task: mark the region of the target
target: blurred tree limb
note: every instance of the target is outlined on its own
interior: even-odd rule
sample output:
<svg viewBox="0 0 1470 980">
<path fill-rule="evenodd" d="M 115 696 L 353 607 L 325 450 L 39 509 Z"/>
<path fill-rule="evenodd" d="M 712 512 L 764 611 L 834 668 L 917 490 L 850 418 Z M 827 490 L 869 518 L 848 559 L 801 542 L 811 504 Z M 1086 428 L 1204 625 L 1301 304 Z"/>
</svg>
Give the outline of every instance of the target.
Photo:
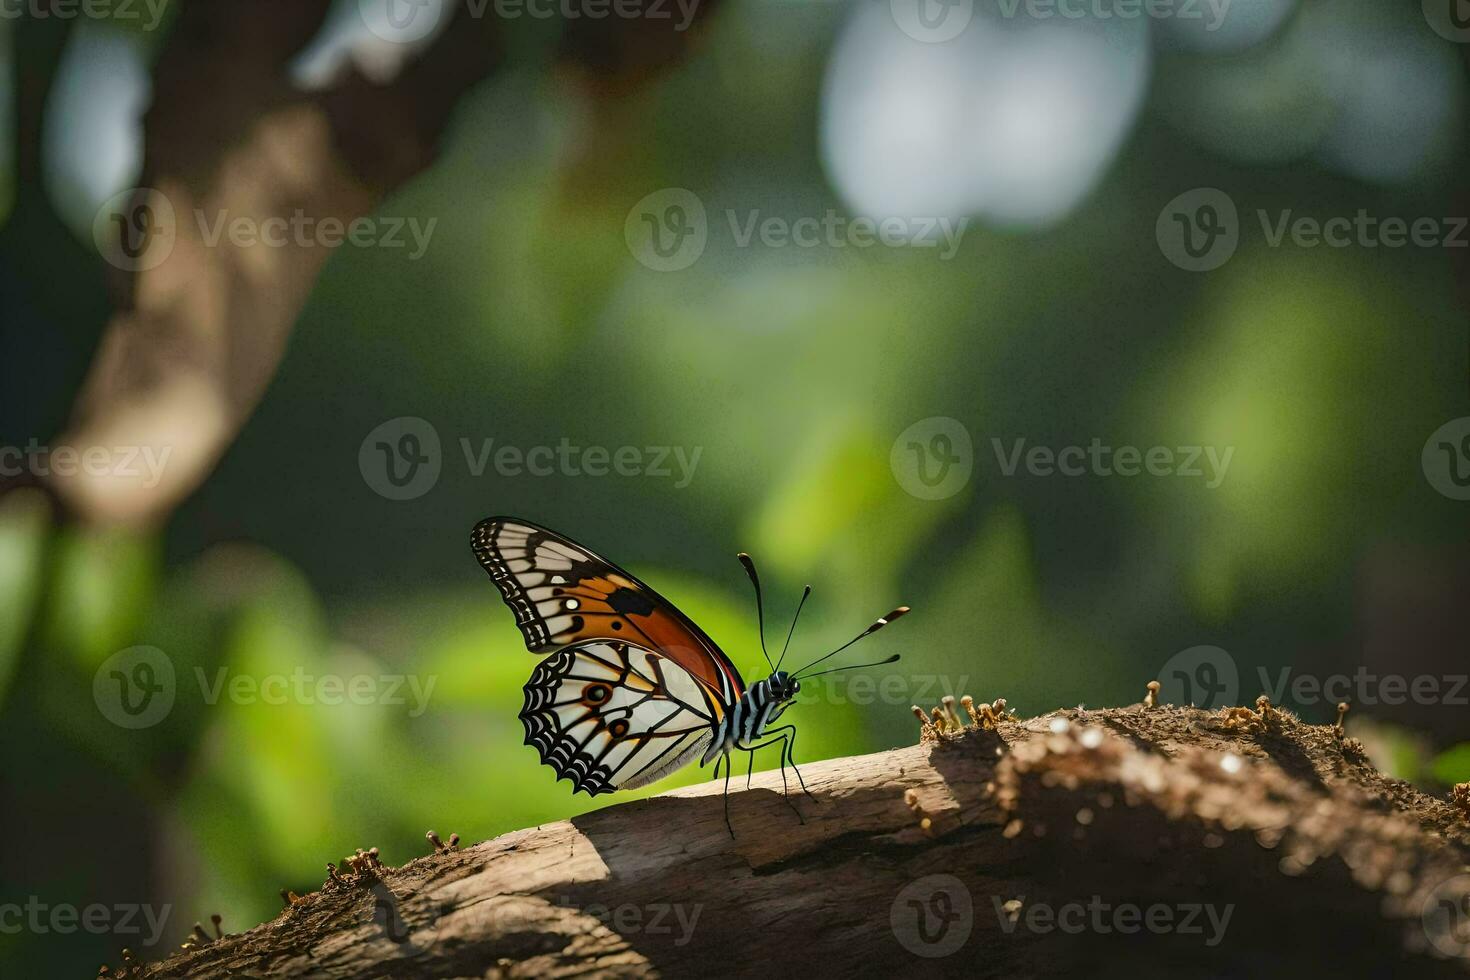
<svg viewBox="0 0 1470 980">
<path fill-rule="evenodd" d="M 427 54 L 381 87 L 352 72 L 324 93 L 305 93 L 291 86 L 287 62 L 320 28 L 331 0 L 260 0 L 252 4 L 200 0 L 186 5 L 155 69 L 154 101 L 144 121 L 145 162 L 140 184 L 164 196 L 174 211 L 172 251 L 164 262 L 119 282 L 117 311 L 106 328 L 66 433 L 56 444 L 80 447 L 143 447 L 168 460 L 155 487 L 138 470 L 50 476 L 49 485 L 73 515 L 88 523 L 151 523 L 167 515 L 210 471 L 248 418 L 280 363 L 291 328 L 330 252 L 317 247 L 241 248 L 224 239 L 211 246 L 189 216 L 196 212 L 261 222 L 297 213 L 349 222 L 367 213 L 388 193 L 429 164 L 448 114 L 461 94 L 495 66 L 494 48 L 478 29 L 453 25 Z"/>
<path fill-rule="evenodd" d="M 161 480 L 137 467 L 49 475 L 42 481 L 69 515 L 85 523 L 150 525 L 162 520 L 203 481 L 235 438 L 275 374 L 299 314 L 332 250 L 289 244 L 283 247 L 238 247 L 226 235 L 211 244 L 190 216 L 199 214 L 249 220 L 257 228 L 301 214 L 348 225 L 432 163 L 449 118 L 462 96 L 503 62 L 501 28 L 493 15 L 469 17 L 463 4 L 446 4 L 455 18 L 430 46 L 388 83 L 378 84 L 350 70 L 323 92 L 302 92 L 288 78 L 288 62 L 320 30 L 332 0 L 193 0 L 185 5 L 155 69 L 154 100 L 144 124 L 145 162 L 139 185 L 165 198 L 174 212 L 172 252 L 155 267 L 128 274 L 118 283 L 116 312 L 107 326 L 59 447 L 141 450 L 165 461 Z M 616 94 L 678 59 L 688 40 L 662 21 L 624 17 L 569 22 L 561 56 L 594 95 Z"/>
<path fill-rule="evenodd" d="M 790 975 L 916 975 L 932 967 L 943 975 L 1235 976 L 1374 975 L 1459 976 L 1470 966 L 1470 825 L 1456 807 L 1379 774 L 1332 726 L 1308 726 L 1268 706 L 1219 712 L 1180 708 L 1077 710 L 939 735 L 930 726 L 920 746 L 804 767 L 815 801 L 793 797 L 808 819 L 798 824 L 772 772 L 732 785 L 730 807 L 737 838 L 726 835 L 719 784 L 711 783 L 506 835 L 474 847 L 331 880 L 263 926 L 182 953 L 141 971 L 146 978 L 406 978 L 604 975 L 726 976 L 782 971 Z M 1166 909 L 1169 925 L 1147 928 L 1115 911 L 1125 908 Z"/>
</svg>

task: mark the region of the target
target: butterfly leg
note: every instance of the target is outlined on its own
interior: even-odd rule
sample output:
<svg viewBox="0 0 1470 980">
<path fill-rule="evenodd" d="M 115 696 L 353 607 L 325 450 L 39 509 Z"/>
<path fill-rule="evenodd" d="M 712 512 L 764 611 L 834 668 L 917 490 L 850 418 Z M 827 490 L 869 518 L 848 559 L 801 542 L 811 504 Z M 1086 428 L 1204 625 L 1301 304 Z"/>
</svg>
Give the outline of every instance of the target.
<svg viewBox="0 0 1470 980">
<path fill-rule="evenodd" d="M 778 735 L 782 743 L 782 762 L 783 784 L 785 767 L 789 765 L 797 775 L 799 784 L 803 793 L 815 803 L 821 802 L 812 795 L 805 785 L 799 769 L 794 760 L 794 745 L 796 730 L 794 724 L 773 730 L 771 734 Z"/>
<path fill-rule="evenodd" d="M 753 774 L 754 756 L 754 751 L 750 751 L 748 755 L 749 762 L 747 776 L 747 791 L 750 787 Z"/>
<path fill-rule="evenodd" d="M 724 818 L 732 840 L 736 839 L 729 813 L 729 797 L 728 786 L 733 764 L 728 753 L 724 753 L 717 761 L 715 775 L 718 776 L 720 762 L 723 761 L 725 768 L 725 776 L 723 797 L 724 813 Z"/>
<path fill-rule="evenodd" d="M 805 823 L 804 816 L 790 799 L 785 772 L 785 751 L 783 746 L 781 775 L 783 783 L 783 798 L 796 814 L 801 823 Z M 754 753 L 758 749 L 784 742 L 784 737 L 779 737 L 751 746 L 740 746 L 750 754 L 751 766 L 753 770 Z"/>
<path fill-rule="evenodd" d="M 782 798 L 798 817 L 800 823 L 805 824 L 804 816 L 791 800 L 789 794 L 785 772 L 785 753 L 783 748 L 782 757 L 781 776 L 783 784 L 783 794 Z"/>
</svg>

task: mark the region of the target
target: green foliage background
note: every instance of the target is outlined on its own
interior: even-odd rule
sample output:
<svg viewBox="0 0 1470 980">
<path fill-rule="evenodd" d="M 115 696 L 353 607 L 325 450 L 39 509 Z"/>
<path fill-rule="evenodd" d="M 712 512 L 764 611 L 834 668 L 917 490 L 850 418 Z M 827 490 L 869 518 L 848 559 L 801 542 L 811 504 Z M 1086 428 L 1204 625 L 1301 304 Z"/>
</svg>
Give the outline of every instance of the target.
<svg viewBox="0 0 1470 980">
<path fill-rule="evenodd" d="M 346 248 L 331 261 L 265 401 L 216 473 L 160 534 L 57 532 L 27 498 L 0 498 L 0 818 L 8 839 L 0 900 L 172 902 L 169 945 L 214 910 L 236 931 L 274 915 L 278 888 L 314 889 L 326 861 L 374 844 L 395 864 L 423 852 L 426 828 L 474 840 L 586 810 L 520 742 L 520 688 L 535 662 L 468 547 L 469 528 L 490 513 L 517 514 L 561 530 L 627 565 L 703 624 L 752 679 L 761 665 L 748 589 L 733 553 L 750 550 L 765 570 L 774 623 L 784 624 L 804 581 L 816 587 L 795 642 L 798 657 L 830 648 L 902 600 L 916 612 L 863 650 L 873 659 L 901 651 L 902 699 L 868 706 L 839 683 L 796 708 L 800 761 L 877 750 L 914 738 L 907 704 L 922 682 L 1039 712 L 1061 705 L 1131 703 L 1174 651 L 1205 642 L 1233 651 L 1243 670 L 1292 663 L 1305 648 L 1350 642 L 1355 614 L 1354 567 L 1385 545 L 1432 550 L 1464 541 L 1465 506 L 1437 495 L 1418 466 L 1425 437 L 1465 409 L 1465 312 L 1448 250 L 1273 249 L 1251 234 L 1228 265 L 1206 276 L 1180 272 L 1159 253 L 1152 227 L 1164 200 L 1193 186 L 1222 186 L 1248 208 L 1319 214 L 1453 214 L 1455 167 L 1385 190 L 1308 165 L 1243 166 L 1206 151 L 1169 117 L 1199 55 L 1161 58 L 1157 92 L 1097 189 L 1055 229 L 1025 233 L 972 225 L 952 262 L 922 250 L 737 249 L 718 239 L 692 268 L 669 275 L 636 264 L 622 241 L 628 207 L 658 187 L 691 188 L 717 223 L 727 208 L 803 216 L 843 208 L 817 161 L 820 82 L 843 6 L 789 7 L 790 29 L 773 53 L 763 28 L 771 5 L 735 4 L 719 15 L 707 46 L 623 113 L 610 166 L 567 168 L 573 97 L 550 82 L 536 44 L 465 104 L 441 162 L 380 210 L 439 219 L 429 254 Z M 7 272 L 5 444 L 59 429 L 107 308 L 97 264 L 37 200 L 20 199 L 0 236 Z M 1236 446 L 1228 480 L 1212 491 L 1196 480 L 1002 477 L 990 441 L 1085 445 L 1096 435 L 1113 444 Z M 473 476 L 459 439 L 517 445 L 679 446 L 702 451 L 695 479 Z M 409 674 L 436 683 L 427 708 L 205 703 L 196 676 L 292 674 Z M 135 733 L 111 726 L 92 703 L 92 675 L 110 654 L 138 643 L 165 650 L 180 677 L 178 702 L 164 723 Z M 386 501 L 359 474 L 358 447 L 377 424 L 409 414 L 432 422 L 444 443 L 444 473 L 432 493 L 411 502 Z M 958 418 L 975 437 L 975 477 L 956 497 L 930 502 L 906 494 L 888 468 L 896 434 L 930 415 Z M 120 942 L 0 934 L 0 972 L 95 968 Z M 1460 745 L 1419 772 L 1445 783 L 1470 778 L 1470 750 Z M 692 769 L 647 792 L 706 778 Z"/>
</svg>

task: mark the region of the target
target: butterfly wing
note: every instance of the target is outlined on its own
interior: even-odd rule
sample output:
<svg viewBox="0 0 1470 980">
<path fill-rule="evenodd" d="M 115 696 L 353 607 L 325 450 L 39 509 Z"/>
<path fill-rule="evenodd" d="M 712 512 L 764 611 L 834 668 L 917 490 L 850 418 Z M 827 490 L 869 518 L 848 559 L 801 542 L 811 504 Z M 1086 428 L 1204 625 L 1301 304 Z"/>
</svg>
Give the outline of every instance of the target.
<svg viewBox="0 0 1470 980">
<path fill-rule="evenodd" d="M 513 612 L 531 653 L 548 653 L 596 640 L 624 642 L 654 651 L 677 664 L 707 688 L 718 691 L 720 714 L 741 695 L 745 687 L 737 670 L 711 638 L 662 596 L 627 572 L 555 532 L 511 518 L 490 518 L 477 525 L 472 534 L 472 548 Z"/>
<path fill-rule="evenodd" d="M 718 695 L 670 658 L 648 648 L 621 641 L 594 641 L 567 647 L 539 663 L 525 687 L 525 703 L 520 715 L 526 730 L 526 743 L 537 748 L 542 762 L 573 783 L 574 790 L 594 795 L 647 784 L 684 765 L 707 747 L 712 737 Z"/>
</svg>

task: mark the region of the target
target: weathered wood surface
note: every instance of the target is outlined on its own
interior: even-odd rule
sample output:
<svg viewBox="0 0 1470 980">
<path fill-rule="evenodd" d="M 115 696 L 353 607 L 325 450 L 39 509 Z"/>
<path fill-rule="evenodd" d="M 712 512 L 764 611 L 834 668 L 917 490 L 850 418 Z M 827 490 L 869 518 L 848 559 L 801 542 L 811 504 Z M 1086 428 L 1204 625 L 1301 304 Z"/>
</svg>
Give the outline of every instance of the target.
<svg viewBox="0 0 1470 980">
<path fill-rule="evenodd" d="M 711 783 L 605 809 L 324 887 L 261 927 L 185 952 L 144 970 L 144 977 L 204 980 L 251 977 L 392 978 L 607 975 L 684 977 L 797 975 L 1152 976 L 1368 976 L 1410 970 L 1417 976 L 1461 976 L 1470 960 L 1470 879 L 1470 832 L 1459 808 L 1378 774 L 1352 740 L 1279 713 L 1235 712 L 1136 707 L 1093 712 L 1076 710 L 938 737 L 912 747 L 802 767 L 815 801 L 795 795 L 804 825 L 781 797 L 778 773 L 732 780 L 730 806 L 737 839 L 725 831 L 720 784 Z"/>
</svg>

